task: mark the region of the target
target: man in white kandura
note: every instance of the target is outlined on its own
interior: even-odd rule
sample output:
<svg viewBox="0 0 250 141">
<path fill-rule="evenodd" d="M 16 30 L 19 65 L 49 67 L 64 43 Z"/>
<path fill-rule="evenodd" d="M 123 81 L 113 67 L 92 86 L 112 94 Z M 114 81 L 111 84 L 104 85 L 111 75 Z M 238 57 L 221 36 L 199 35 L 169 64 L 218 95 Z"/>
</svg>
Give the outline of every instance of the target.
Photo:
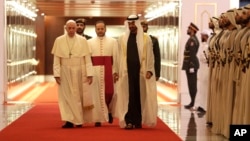
<svg viewBox="0 0 250 141">
<path fill-rule="evenodd" d="M 116 81 L 117 77 L 117 66 L 116 59 L 118 44 L 117 45 L 117 40 L 111 37 L 108 37 L 105 35 L 106 31 L 106 24 L 102 21 L 97 21 L 95 25 L 95 31 L 97 35 L 97 37 L 92 38 L 88 40 L 88 42 L 91 52 L 91 57 L 95 72 L 94 80 L 94 84 L 93 85 L 97 86 L 98 92 L 93 94 L 95 108 L 92 110 L 94 110 L 93 115 L 93 121 L 95 122 L 95 126 L 97 127 L 101 126 L 101 122 L 107 122 L 111 123 L 113 122 L 112 111 L 112 107 L 111 102 L 113 97 L 114 91 L 114 82 Z M 114 80 L 113 78 L 114 75 Z"/>
<path fill-rule="evenodd" d="M 53 70 L 54 76 L 59 87 L 58 101 L 61 117 L 61 119 L 66 122 L 61 128 L 73 128 L 75 124 L 77 127 L 82 127 L 82 124 L 88 120 L 85 113 L 89 110 L 93 109 L 93 105 L 91 93 L 90 94 L 91 89 L 92 77 L 93 69 L 88 46 L 87 41 L 84 37 L 76 34 L 76 24 L 74 20 L 67 20 L 65 29 L 67 33 L 56 38 L 52 51 L 52 53 L 54 56 Z"/>
<path fill-rule="evenodd" d="M 118 42 L 119 47 L 118 50 L 119 74 L 119 79 L 117 82 L 117 94 L 116 113 L 119 119 L 120 127 L 125 129 L 142 128 L 143 124 L 153 127 L 156 125 L 157 119 L 157 95 L 155 74 L 154 67 L 154 60 L 153 47 L 151 39 L 146 33 L 144 34 L 140 21 L 138 16 L 134 15 L 129 16 L 125 22 L 125 27 L 126 29 L 125 34 L 119 37 Z"/>
<path fill-rule="evenodd" d="M 197 83 L 198 87 L 198 91 L 196 100 L 195 105 L 192 109 L 197 110 L 198 114 L 199 117 L 203 117 L 206 113 L 207 105 L 207 100 L 209 81 L 209 65 L 208 58 L 209 52 L 208 48 L 209 44 L 209 40 L 212 33 L 213 32 L 208 29 L 206 29 L 201 32 L 201 42 L 202 42 L 198 51 L 198 55 L 197 56 L 199 60 L 200 68 L 198 69 L 202 70 L 198 72 L 198 78 Z"/>
</svg>

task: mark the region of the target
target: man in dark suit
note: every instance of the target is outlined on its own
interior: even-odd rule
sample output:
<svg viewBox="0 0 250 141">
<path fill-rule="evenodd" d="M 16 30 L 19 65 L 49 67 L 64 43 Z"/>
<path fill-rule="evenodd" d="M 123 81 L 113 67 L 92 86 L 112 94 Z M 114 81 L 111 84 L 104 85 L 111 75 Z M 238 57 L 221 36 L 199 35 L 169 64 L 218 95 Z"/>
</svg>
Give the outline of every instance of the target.
<svg viewBox="0 0 250 141">
<path fill-rule="evenodd" d="M 156 81 L 158 81 L 160 77 L 161 65 L 161 60 L 160 49 L 158 40 L 155 36 L 151 35 L 150 35 L 153 45 L 153 50 L 155 62 L 154 64 L 155 70 Z M 143 30 L 146 34 L 148 30 L 148 25 L 147 21 L 142 21 L 141 24 L 143 28 Z"/>
<path fill-rule="evenodd" d="M 81 35 L 87 39 L 87 40 L 93 37 L 90 36 L 85 34 L 84 35 L 84 31 L 86 26 L 86 20 L 82 18 L 78 19 L 75 20 L 75 21 L 77 25 L 77 32 L 76 30 L 77 34 Z"/>
<path fill-rule="evenodd" d="M 184 53 L 184 58 L 182 68 L 182 70 L 185 70 L 187 78 L 189 93 L 191 100 L 190 104 L 186 105 L 185 106 L 186 109 L 189 109 L 193 107 L 195 102 L 195 99 L 197 91 L 197 74 L 199 67 L 199 61 L 196 55 L 198 55 L 197 54 L 199 47 L 199 42 L 197 37 L 196 36 L 197 31 L 199 30 L 197 26 L 193 23 L 190 23 L 189 28 L 188 26 L 187 34 L 190 36 L 187 42 L 186 43 Z"/>
</svg>

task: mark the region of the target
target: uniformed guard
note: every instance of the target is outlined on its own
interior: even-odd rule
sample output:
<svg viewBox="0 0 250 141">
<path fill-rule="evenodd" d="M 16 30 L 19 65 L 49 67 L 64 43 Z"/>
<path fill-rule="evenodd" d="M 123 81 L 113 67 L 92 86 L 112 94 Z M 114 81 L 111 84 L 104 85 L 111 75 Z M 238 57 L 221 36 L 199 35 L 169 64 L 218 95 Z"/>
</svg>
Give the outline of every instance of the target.
<svg viewBox="0 0 250 141">
<path fill-rule="evenodd" d="M 250 90 L 249 86 L 250 74 L 249 64 L 250 52 L 250 19 L 250 4 L 244 6 L 243 13 L 243 19 L 246 23 L 246 27 L 248 31 L 245 34 L 242 38 L 241 41 L 240 45 L 242 52 L 241 70 L 242 70 L 241 75 L 239 81 L 240 88 L 238 94 L 239 92 L 239 100 L 240 104 L 237 110 L 239 110 L 238 115 L 239 116 L 240 116 L 238 120 L 237 120 L 239 124 L 250 124 L 250 114 L 249 110 L 250 104 L 250 94 L 249 96 Z"/>
<path fill-rule="evenodd" d="M 215 100 L 216 92 L 215 94 L 216 83 L 211 83 L 216 81 L 216 72 L 218 64 L 216 63 L 217 55 L 216 57 L 217 51 L 215 47 L 215 44 L 218 36 L 221 31 L 220 27 L 219 26 L 219 18 L 215 17 L 211 17 L 213 18 L 210 18 L 209 27 L 213 32 L 210 38 L 209 43 L 209 68 L 210 66 L 209 74 L 209 78 L 210 84 L 209 82 L 208 85 L 208 90 L 207 107 L 207 115 L 206 113 L 207 123 L 210 127 L 211 126 L 213 122 L 213 118 L 215 109 Z"/>
<path fill-rule="evenodd" d="M 185 70 L 187 78 L 189 93 L 191 100 L 191 102 L 187 105 L 185 105 L 185 108 L 188 109 L 192 108 L 194 106 L 196 94 L 197 92 L 197 72 L 199 68 L 199 61 L 197 57 L 197 53 L 199 48 L 199 42 L 197 38 L 196 34 L 199 29 L 195 24 L 191 22 L 189 26 L 188 25 L 187 34 L 190 36 L 187 42 L 186 43 L 184 53 L 184 58 L 182 68 L 182 70 Z"/>
<path fill-rule="evenodd" d="M 242 118 L 243 117 L 239 116 L 242 110 L 240 109 L 241 107 L 242 101 L 241 88 L 242 82 L 241 84 L 242 76 L 242 59 L 243 61 L 242 56 L 243 56 L 242 52 L 243 46 L 242 48 L 240 47 L 245 45 L 245 42 L 242 41 L 243 38 L 245 38 L 247 32 L 249 32 L 249 28 L 246 26 L 249 21 L 246 17 L 247 16 L 243 17 L 243 13 L 245 16 L 246 12 L 243 6 L 242 8 L 238 8 L 236 12 L 236 16 L 235 18 L 237 23 L 241 25 L 241 28 L 235 38 L 234 47 L 235 48 L 234 52 L 235 60 L 234 58 L 235 63 L 234 82 L 233 89 L 234 87 L 234 104 L 232 118 L 232 124 L 242 124 L 241 120 Z"/>
<path fill-rule="evenodd" d="M 222 116 L 224 120 L 220 122 L 219 127 L 221 128 L 221 132 L 225 137 L 229 137 L 229 129 L 231 122 L 232 118 L 231 118 L 233 106 L 233 82 L 235 66 L 232 55 L 234 49 L 234 40 L 238 32 L 239 27 L 236 23 L 235 19 L 236 13 L 234 9 L 230 9 L 224 14 L 225 30 L 225 36 L 222 37 L 221 44 L 221 49 L 220 53 L 222 54 L 222 58 L 221 58 L 224 62 L 223 67 L 222 67 L 220 72 L 221 80 L 221 92 L 217 94 L 221 95 L 219 96 L 220 100 L 218 104 L 220 109 L 220 119 Z"/>
<path fill-rule="evenodd" d="M 77 34 L 81 35 L 87 39 L 87 40 L 93 37 L 90 36 L 85 34 L 84 35 L 84 31 L 86 26 L 86 20 L 83 18 L 78 18 L 80 19 L 76 19 L 75 21 L 77 25 Z"/>
</svg>

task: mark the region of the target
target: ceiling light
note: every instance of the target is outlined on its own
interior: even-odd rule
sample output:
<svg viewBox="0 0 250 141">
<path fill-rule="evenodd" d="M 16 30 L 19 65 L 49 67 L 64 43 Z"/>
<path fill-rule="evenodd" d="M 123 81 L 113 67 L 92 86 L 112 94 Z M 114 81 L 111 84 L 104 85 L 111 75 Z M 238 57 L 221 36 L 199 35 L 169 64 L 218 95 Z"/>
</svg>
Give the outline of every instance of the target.
<svg viewBox="0 0 250 141">
<path fill-rule="evenodd" d="M 22 15 L 32 20 L 36 20 L 33 18 L 37 17 L 37 14 L 31 10 L 24 6 L 14 1 L 7 1 L 6 4 L 11 7 L 16 11 Z M 29 5 L 31 5 L 30 3 Z"/>
</svg>

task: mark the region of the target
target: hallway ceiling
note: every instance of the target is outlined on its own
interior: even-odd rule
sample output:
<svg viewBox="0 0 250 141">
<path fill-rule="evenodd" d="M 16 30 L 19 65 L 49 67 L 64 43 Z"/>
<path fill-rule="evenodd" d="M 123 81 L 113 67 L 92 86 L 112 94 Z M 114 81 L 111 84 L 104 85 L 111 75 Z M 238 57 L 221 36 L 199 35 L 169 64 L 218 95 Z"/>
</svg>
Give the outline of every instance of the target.
<svg viewBox="0 0 250 141">
<path fill-rule="evenodd" d="M 144 14 L 144 10 L 150 6 L 151 5 L 157 2 L 157 0 L 105 0 L 35 0 L 36 6 L 39 10 L 39 13 L 43 13 L 48 16 L 67 17 L 76 17 L 80 16 L 87 17 L 126 17 L 131 14 Z"/>
</svg>

